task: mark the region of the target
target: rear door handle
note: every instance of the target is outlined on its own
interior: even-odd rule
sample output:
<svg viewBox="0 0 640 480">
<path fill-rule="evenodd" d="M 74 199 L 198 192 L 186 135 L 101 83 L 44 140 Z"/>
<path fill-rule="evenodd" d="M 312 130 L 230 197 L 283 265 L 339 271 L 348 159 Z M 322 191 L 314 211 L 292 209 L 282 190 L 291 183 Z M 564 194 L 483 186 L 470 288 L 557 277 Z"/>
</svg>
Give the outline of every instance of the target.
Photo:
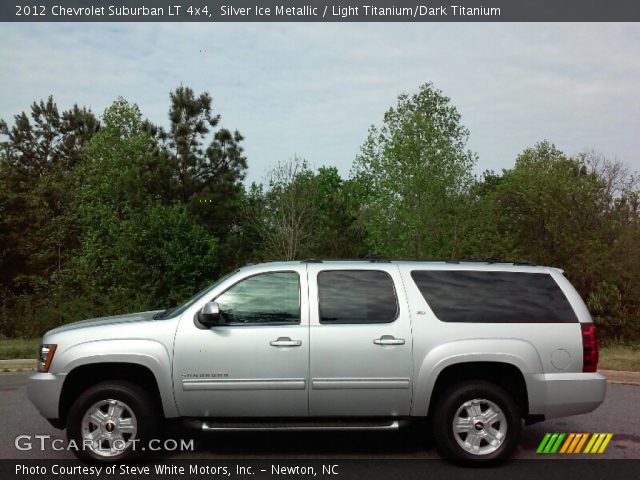
<svg viewBox="0 0 640 480">
<path fill-rule="evenodd" d="M 391 335 L 384 335 L 378 339 L 373 339 L 373 343 L 377 345 L 401 345 L 405 344 L 405 340 L 403 339 L 397 339 Z"/>
<path fill-rule="evenodd" d="M 299 340 L 292 340 L 288 337 L 280 337 L 276 340 L 274 340 L 270 341 L 270 345 L 276 347 L 296 347 L 301 346 L 302 342 Z"/>
</svg>

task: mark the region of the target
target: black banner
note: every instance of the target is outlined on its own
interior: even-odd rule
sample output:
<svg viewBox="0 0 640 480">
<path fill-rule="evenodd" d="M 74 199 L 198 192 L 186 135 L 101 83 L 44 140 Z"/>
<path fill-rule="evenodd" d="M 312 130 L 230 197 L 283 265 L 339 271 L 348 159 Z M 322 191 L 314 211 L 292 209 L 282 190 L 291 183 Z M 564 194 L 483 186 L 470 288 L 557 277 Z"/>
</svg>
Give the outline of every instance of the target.
<svg viewBox="0 0 640 480">
<path fill-rule="evenodd" d="M 515 460 L 490 468 L 474 468 L 456 465 L 440 460 L 407 460 L 387 459 L 339 460 L 328 458 L 323 460 L 310 459 L 230 460 L 226 459 L 205 461 L 201 460 L 187 460 L 135 462 L 109 464 L 90 464 L 67 460 L 0 460 L 0 477 L 4 480 L 50 479 L 107 480 L 137 478 L 143 480 L 163 480 L 184 478 L 189 480 L 226 478 L 242 480 L 261 480 L 291 478 L 315 478 L 319 480 L 354 480 L 358 479 L 377 480 L 459 480 L 476 480 L 481 477 L 493 480 L 524 480 L 531 479 L 560 480 L 577 479 L 584 480 L 608 478 L 629 478 L 640 471 L 640 460 L 590 460 L 578 459 L 556 460 L 550 459 L 528 460 Z"/>
<path fill-rule="evenodd" d="M 636 0 L 453 0 L 449 1 L 399 0 L 230 0 L 56 0 L 16 0 L 0 2 L 0 21 L 5 22 L 636 22 L 640 21 L 640 2 Z"/>
</svg>

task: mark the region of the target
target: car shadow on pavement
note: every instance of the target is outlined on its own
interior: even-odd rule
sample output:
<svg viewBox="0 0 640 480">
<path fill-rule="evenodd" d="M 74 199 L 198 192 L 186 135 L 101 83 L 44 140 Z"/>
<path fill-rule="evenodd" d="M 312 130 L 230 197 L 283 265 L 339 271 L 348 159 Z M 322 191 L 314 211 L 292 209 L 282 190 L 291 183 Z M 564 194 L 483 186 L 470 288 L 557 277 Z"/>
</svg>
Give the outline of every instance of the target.
<svg viewBox="0 0 640 480">
<path fill-rule="evenodd" d="M 351 458 L 362 458 L 371 456 L 405 458 L 429 457 L 438 458 L 436 451 L 426 429 L 421 429 L 416 426 L 411 426 L 395 432 L 356 432 L 352 431 L 334 432 L 321 431 L 307 432 L 218 432 L 204 433 L 185 430 L 173 430 L 171 437 L 193 438 L 195 442 L 195 453 L 207 452 L 214 456 L 225 457 L 286 457 L 290 458 L 303 457 L 315 458 L 325 456 Z M 181 454 L 180 458 L 188 457 L 188 454 Z"/>
</svg>

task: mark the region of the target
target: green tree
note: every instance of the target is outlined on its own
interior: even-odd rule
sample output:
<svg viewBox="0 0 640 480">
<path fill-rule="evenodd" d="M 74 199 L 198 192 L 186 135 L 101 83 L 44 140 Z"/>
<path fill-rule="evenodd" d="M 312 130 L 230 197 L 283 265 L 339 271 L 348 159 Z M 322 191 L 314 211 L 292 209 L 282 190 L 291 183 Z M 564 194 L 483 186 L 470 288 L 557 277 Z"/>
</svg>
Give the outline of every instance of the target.
<svg viewBox="0 0 640 480">
<path fill-rule="evenodd" d="M 170 184 L 166 192 L 171 195 L 171 199 L 187 206 L 189 210 L 207 230 L 219 238 L 226 238 L 237 220 L 242 200 L 243 188 L 242 181 L 245 175 L 247 164 L 241 145 L 243 138 L 239 132 L 220 127 L 220 115 L 212 112 L 212 97 L 206 92 L 197 96 L 190 87 L 180 86 L 170 94 L 171 104 L 169 113 L 170 125 L 169 130 L 147 126 L 161 142 L 160 157 L 168 165 Z"/>
<path fill-rule="evenodd" d="M 81 248 L 67 272 L 67 284 L 71 290 L 82 293 L 88 304 L 83 313 L 92 309 L 94 314 L 111 313 L 154 308 L 172 305 L 187 297 L 216 275 L 216 239 L 196 223 L 184 205 L 163 203 L 162 193 L 157 190 L 158 176 L 155 140 L 144 127 L 139 108 L 119 98 L 104 114 L 104 127 L 92 140 L 87 150 L 87 160 L 77 173 L 76 180 L 79 202 L 78 208 L 83 228 Z"/>
<path fill-rule="evenodd" d="M 360 202 L 359 191 L 354 181 L 342 179 L 335 167 L 320 167 L 314 178 L 316 186 L 314 190 L 315 196 L 313 200 L 314 209 L 313 220 L 313 228 L 315 241 L 311 246 L 308 256 L 318 258 L 361 258 L 367 255 L 367 247 L 365 243 L 365 230 L 360 218 Z"/>
<path fill-rule="evenodd" d="M 574 266 L 594 264 L 587 256 L 597 251 L 606 249 L 606 240 L 603 235 L 607 227 L 602 223 L 609 199 L 602 198 L 600 180 L 597 175 L 589 174 L 585 166 L 578 161 L 567 157 L 552 144 L 544 141 L 520 154 L 513 169 L 505 170 L 498 188 L 496 208 L 501 212 L 499 232 L 511 241 L 510 251 L 520 252 L 535 261 L 548 265 Z M 578 288 L 584 291 L 590 287 L 588 276 L 584 270 Z"/>
<path fill-rule="evenodd" d="M 246 215 L 260 245 L 261 259 L 281 259 L 290 260 L 304 258 L 355 258 L 365 255 L 364 232 L 358 220 L 359 202 L 352 181 L 343 181 L 335 167 L 322 167 L 315 173 L 305 160 L 295 157 L 291 161 L 279 163 L 268 175 L 268 187 L 266 191 L 260 186 L 252 185 Z"/>
<path fill-rule="evenodd" d="M 485 171 L 482 176 L 473 183 L 469 191 L 463 216 L 465 227 L 464 236 L 460 239 L 465 258 L 473 259 L 494 258 L 509 260 L 519 260 L 521 253 L 513 250 L 513 240 L 498 229 L 503 219 L 501 209 L 497 206 L 496 191 L 501 185 L 504 180 L 502 176 L 491 171 Z"/>
<path fill-rule="evenodd" d="M 221 263 L 223 270 L 228 271 L 245 265 L 249 263 L 256 263 L 277 258 L 267 251 L 264 238 L 266 223 L 265 197 L 264 186 L 253 181 L 248 188 L 243 190 L 240 205 L 240 211 L 235 224 L 224 242 L 219 245 L 219 258 L 224 259 Z"/>
<path fill-rule="evenodd" d="M 313 173 L 305 160 L 296 158 L 288 162 L 281 162 L 268 173 L 268 190 L 264 197 L 264 205 L 260 212 L 260 216 L 255 218 L 254 225 L 262 238 L 264 251 L 273 259 L 292 260 L 302 258 L 308 250 L 308 244 L 314 241 L 313 220 L 317 187 Z"/>
<path fill-rule="evenodd" d="M 216 251 L 216 241 L 201 227 L 195 224 L 184 207 L 179 205 L 169 206 L 151 203 L 138 212 L 124 207 L 122 218 L 117 218 L 107 205 L 92 205 L 92 213 L 103 213 L 102 224 L 89 228 L 83 237 L 83 248 L 75 260 L 69 278 L 75 285 L 75 291 L 82 291 L 88 304 L 82 311 L 82 316 L 87 316 L 87 311 L 95 315 L 120 313 L 174 306 L 190 296 L 217 276 Z"/>
<path fill-rule="evenodd" d="M 461 254 L 460 245 L 465 233 L 465 205 L 466 195 L 473 179 L 472 170 L 476 156 L 465 148 L 469 131 L 460 124 L 460 115 L 447 97 L 429 83 L 421 86 L 417 94 L 411 95 L 403 94 L 399 96 L 397 106 L 386 111 L 381 127 L 370 127 L 368 137 L 355 161 L 353 173 L 361 188 L 363 199 L 363 216 L 367 231 L 369 248 L 376 254 L 399 257 L 455 257 Z"/>
<path fill-rule="evenodd" d="M 77 208 L 81 210 L 86 209 L 95 204 L 108 205 L 116 215 L 121 215 L 125 209 L 139 210 L 151 202 L 164 202 L 162 187 L 167 168 L 157 154 L 157 142 L 146 129 L 138 105 L 130 104 L 122 98 L 118 98 L 102 115 L 103 126 L 99 134 L 93 138 L 85 152 L 86 159 L 78 168 L 74 177 L 74 187 L 78 203 Z M 85 228 L 99 222 L 100 216 L 87 218 L 85 214 Z"/>
<path fill-rule="evenodd" d="M 488 196 L 494 208 L 498 236 L 506 240 L 505 248 L 511 255 L 562 268 L 586 301 L 607 337 L 632 337 L 640 333 L 638 318 L 640 307 L 640 240 L 637 178 L 632 175 L 619 163 L 607 161 L 588 153 L 571 159 L 549 142 L 545 141 L 520 153 L 513 168 L 505 171 Z"/>
<path fill-rule="evenodd" d="M 69 176 L 81 160 L 84 148 L 99 129 L 99 123 L 90 110 L 76 106 L 61 113 L 51 96 L 47 101 L 34 102 L 29 116 L 24 112 L 14 117 L 14 125 L 10 126 L 4 121 L 0 121 L 0 136 L 5 138 L 0 144 L 0 247 L 0 282 L 11 294 L 20 295 L 45 291 L 53 274 L 65 264 L 78 245 L 75 213 L 70 207 L 73 202 L 73 192 L 69 184 Z"/>
</svg>

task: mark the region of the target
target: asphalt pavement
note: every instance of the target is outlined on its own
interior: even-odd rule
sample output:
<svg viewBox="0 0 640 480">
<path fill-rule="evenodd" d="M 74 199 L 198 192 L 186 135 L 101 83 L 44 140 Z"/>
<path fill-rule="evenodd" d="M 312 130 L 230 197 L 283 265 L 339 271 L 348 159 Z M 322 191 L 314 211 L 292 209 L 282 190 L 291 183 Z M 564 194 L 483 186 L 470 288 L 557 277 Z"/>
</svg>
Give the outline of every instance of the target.
<svg viewBox="0 0 640 480">
<path fill-rule="evenodd" d="M 308 459 L 395 458 L 424 459 L 439 458 L 425 429 L 415 426 L 395 432 L 378 432 L 232 433 L 195 434 L 181 429 L 172 429 L 165 439 L 188 441 L 194 438 L 194 451 L 165 451 L 160 457 L 170 459 L 266 459 L 273 458 Z M 516 458 L 550 458 L 534 453 L 546 432 L 612 432 L 613 437 L 605 452 L 597 457 L 614 459 L 623 458 L 640 459 L 640 385 L 609 384 L 605 403 L 595 411 L 588 414 L 551 420 L 525 427 L 520 445 L 515 454 Z M 0 459 L 56 459 L 74 458 L 73 454 L 67 450 L 65 432 L 52 428 L 28 400 L 26 394 L 27 373 L 0 374 L 0 411 L 2 418 L 0 425 Z M 28 435 L 17 441 L 23 450 L 16 447 L 16 437 Z M 593 458 L 593 455 L 575 455 L 574 457 Z M 167 446 L 174 447 L 170 441 Z M 43 436 L 41 441 L 36 435 Z M 25 449 L 30 442 L 31 448 Z"/>
</svg>

